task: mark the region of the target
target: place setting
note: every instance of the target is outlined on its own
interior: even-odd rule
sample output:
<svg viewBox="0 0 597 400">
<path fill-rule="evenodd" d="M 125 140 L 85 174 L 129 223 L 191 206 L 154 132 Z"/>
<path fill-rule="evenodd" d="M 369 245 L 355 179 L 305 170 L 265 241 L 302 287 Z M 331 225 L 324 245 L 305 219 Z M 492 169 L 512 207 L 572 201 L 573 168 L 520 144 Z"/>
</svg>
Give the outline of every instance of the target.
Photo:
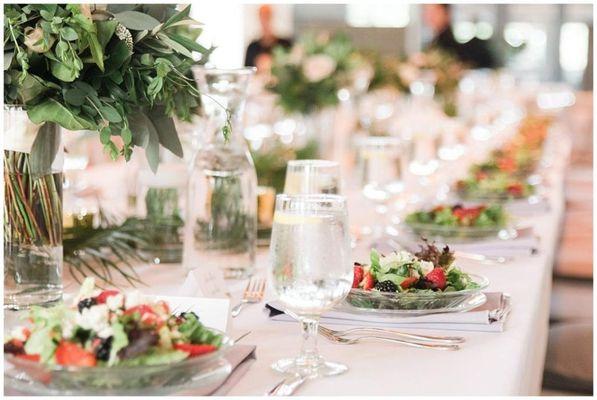
<svg viewBox="0 0 597 400">
<path fill-rule="evenodd" d="M 4 4 L 3 216 L 4 326 L 4 396 L 270 396 L 539 395 L 552 388 L 586 394 L 588 383 L 569 372 L 588 368 L 589 324 L 574 319 L 585 311 L 582 289 L 586 282 L 588 207 L 578 206 L 590 193 L 576 181 L 588 174 L 591 87 L 590 5 L 488 5 L 481 10 L 468 4 L 377 4 L 361 2 L 346 4 L 174 4 Z M 544 18 L 544 25 L 526 19 L 531 15 L 549 16 L 553 13 L 567 18 Z"/>
</svg>

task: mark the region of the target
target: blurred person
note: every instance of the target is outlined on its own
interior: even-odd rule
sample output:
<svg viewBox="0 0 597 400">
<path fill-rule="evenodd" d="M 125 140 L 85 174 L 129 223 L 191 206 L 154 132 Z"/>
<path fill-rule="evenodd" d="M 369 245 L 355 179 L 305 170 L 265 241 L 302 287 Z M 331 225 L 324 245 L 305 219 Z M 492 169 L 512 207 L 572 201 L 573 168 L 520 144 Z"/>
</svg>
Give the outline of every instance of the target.
<svg viewBox="0 0 597 400">
<path fill-rule="evenodd" d="M 291 41 L 287 39 L 277 37 L 273 32 L 272 21 L 273 13 L 271 5 L 263 5 L 259 7 L 259 19 L 261 27 L 261 37 L 258 39 L 251 42 L 246 51 L 245 62 L 245 66 L 256 66 L 259 72 L 264 72 L 269 71 L 271 64 L 271 55 L 274 47 L 278 46 L 291 47 Z"/>
<path fill-rule="evenodd" d="M 475 37 L 466 43 L 461 43 L 457 42 L 452 31 L 451 8 L 451 4 L 425 4 L 423 7 L 423 18 L 426 25 L 430 27 L 434 34 L 434 38 L 429 45 L 431 48 L 435 47 L 453 54 L 463 62 L 474 68 L 495 68 L 499 66 L 496 56 L 489 47 L 487 41 L 479 39 Z"/>
</svg>

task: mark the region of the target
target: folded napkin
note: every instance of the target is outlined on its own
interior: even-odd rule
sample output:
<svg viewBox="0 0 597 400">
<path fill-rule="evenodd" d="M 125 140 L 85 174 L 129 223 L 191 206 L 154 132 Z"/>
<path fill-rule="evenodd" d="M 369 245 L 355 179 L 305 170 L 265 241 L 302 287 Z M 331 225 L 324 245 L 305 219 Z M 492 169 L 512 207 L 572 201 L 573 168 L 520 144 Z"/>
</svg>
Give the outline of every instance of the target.
<svg viewBox="0 0 597 400">
<path fill-rule="evenodd" d="M 458 313 L 442 313 L 414 316 L 399 316 L 386 314 L 366 313 L 354 310 L 350 305 L 344 304 L 324 314 L 320 320 L 323 325 L 354 325 L 372 327 L 447 330 L 494 332 L 501 332 L 505 329 L 505 325 L 510 309 L 510 297 L 502 293 L 486 293 L 487 299 L 486 303 L 471 311 Z M 275 321 L 294 321 L 294 319 L 284 313 L 284 307 L 278 302 L 270 302 L 265 305 L 271 319 Z"/>
<path fill-rule="evenodd" d="M 255 352 L 256 346 L 252 345 L 235 345 L 226 353 L 225 358 L 231 366 L 231 372 L 224 381 L 216 382 L 209 386 L 193 390 L 177 393 L 177 395 L 204 396 L 224 396 L 234 387 L 246 373 L 252 364 L 256 361 Z"/>
<path fill-rule="evenodd" d="M 549 201 L 545 196 L 537 195 L 539 196 L 533 196 L 529 199 L 515 200 L 506 203 L 505 205 L 506 211 L 510 214 L 515 216 L 522 217 L 536 216 L 536 215 L 548 212 L 552 209 Z"/>
<path fill-rule="evenodd" d="M 475 240 L 471 240 L 445 239 L 445 243 L 440 240 L 435 240 L 437 246 L 440 247 L 447 245 L 454 250 L 469 253 L 479 254 L 489 256 L 502 256 L 506 257 L 523 256 L 529 256 L 537 253 L 539 246 L 539 239 L 534 233 L 531 227 L 517 229 L 517 238 L 504 240 L 496 237 Z M 401 232 L 400 237 L 389 237 L 386 244 L 383 240 L 376 244 L 376 248 L 382 253 L 396 250 L 396 245 L 400 246 L 409 251 L 414 252 L 418 251 L 421 241 L 419 237 L 407 232 Z"/>
</svg>

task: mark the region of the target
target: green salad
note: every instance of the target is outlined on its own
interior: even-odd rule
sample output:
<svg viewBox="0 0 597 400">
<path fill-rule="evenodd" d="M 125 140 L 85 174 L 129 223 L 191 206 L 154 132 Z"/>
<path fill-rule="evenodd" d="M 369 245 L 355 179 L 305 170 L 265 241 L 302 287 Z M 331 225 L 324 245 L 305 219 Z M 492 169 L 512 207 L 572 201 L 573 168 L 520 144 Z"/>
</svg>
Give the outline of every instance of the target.
<svg viewBox="0 0 597 400">
<path fill-rule="evenodd" d="M 439 205 L 429 210 L 423 210 L 414 212 L 408 215 L 405 220 L 408 225 L 415 226 L 422 224 L 443 227 L 466 227 L 489 228 L 496 228 L 503 227 L 507 221 L 507 216 L 502 206 L 498 205 L 479 205 L 471 207 L 466 207 L 461 204 L 451 205 Z"/>
<path fill-rule="evenodd" d="M 470 175 L 466 178 L 457 182 L 456 187 L 461 196 L 465 198 L 484 198 L 507 199 L 518 199 L 528 197 L 534 193 L 534 187 L 524 180 L 516 177 L 509 173 L 497 172 L 489 174 L 482 172 Z"/>
<path fill-rule="evenodd" d="M 185 312 L 177 315 L 171 314 L 168 304 L 163 301 L 145 301 L 138 292 L 123 294 L 118 291 L 96 289 L 93 278 L 86 278 L 71 307 L 62 304 L 49 308 L 33 307 L 28 315 L 31 325 L 18 327 L 8 334 L 4 345 L 5 354 L 46 364 L 77 367 L 158 365 L 172 363 L 214 352 L 222 345 L 223 336 L 203 326 L 194 312 Z"/>
<path fill-rule="evenodd" d="M 397 251 L 387 255 L 382 255 L 374 249 L 370 252 L 370 265 L 355 263 L 354 270 L 353 288 L 383 292 L 440 292 L 459 291 L 478 288 L 478 284 L 467 274 L 454 265 L 454 254 L 447 245 L 441 250 L 431 243 L 425 242 L 420 251 L 414 254 L 407 251 Z"/>
</svg>

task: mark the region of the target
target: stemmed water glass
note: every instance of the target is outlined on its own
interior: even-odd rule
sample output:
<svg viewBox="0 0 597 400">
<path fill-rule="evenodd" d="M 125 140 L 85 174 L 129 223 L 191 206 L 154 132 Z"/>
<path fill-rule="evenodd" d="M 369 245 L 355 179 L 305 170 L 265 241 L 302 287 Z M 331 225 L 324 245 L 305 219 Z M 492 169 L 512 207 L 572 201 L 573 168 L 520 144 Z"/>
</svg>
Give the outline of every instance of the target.
<svg viewBox="0 0 597 400">
<path fill-rule="evenodd" d="M 337 162 L 325 160 L 290 160 L 287 165 L 284 190 L 284 194 L 338 194 L 340 191 L 340 168 Z"/>
<path fill-rule="evenodd" d="M 358 176 L 364 197 L 375 203 L 375 210 L 380 219 L 388 212 L 387 203 L 401 195 L 404 191 L 404 171 L 406 166 L 405 151 L 402 140 L 397 137 L 387 137 L 365 136 L 356 141 L 358 151 L 357 166 Z M 374 227 L 364 227 L 362 233 L 367 234 L 374 233 L 375 238 L 382 235 L 383 225 L 378 221 Z"/>
<path fill-rule="evenodd" d="M 275 293 L 286 308 L 286 312 L 300 321 L 303 339 L 302 348 L 299 357 L 282 359 L 273 364 L 272 368 L 282 373 L 298 375 L 310 378 L 340 374 L 348 369 L 345 365 L 326 361 L 319 355 L 317 347 L 318 324 L 321 314 L 341 301 L 350 291 L 352 280 L 352 264 L 350 258 L 349 229 L 346 202 L 344 196 L 332 195 L 295 195 L 279 194 L 276 199 L 276 205 L 270 250 L 272 266 L 271 271 L 271 280 Z"/>
</svg>

